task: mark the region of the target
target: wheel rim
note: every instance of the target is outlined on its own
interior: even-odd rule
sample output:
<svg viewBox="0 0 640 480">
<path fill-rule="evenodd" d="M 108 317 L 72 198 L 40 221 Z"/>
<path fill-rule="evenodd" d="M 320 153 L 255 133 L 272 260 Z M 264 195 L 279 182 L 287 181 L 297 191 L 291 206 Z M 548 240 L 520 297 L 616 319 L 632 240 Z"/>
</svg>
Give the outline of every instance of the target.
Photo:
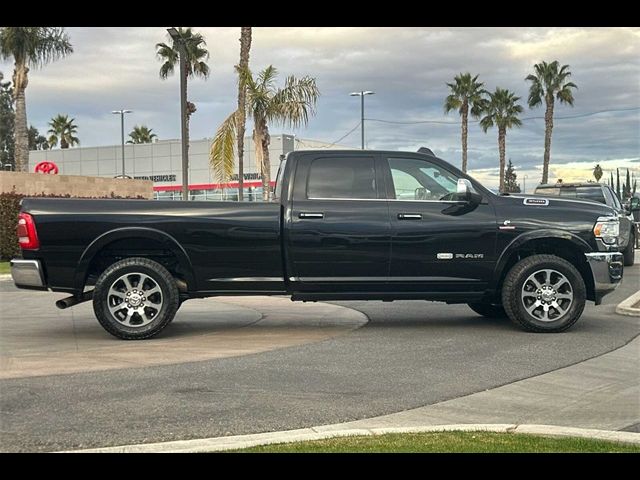
<svg viewBox="0 0 640 480">
<path fill-rule="evenodd" d="M 131 272 L 121 276 L 113 282 L 108 292 L 107 299 L 108 310 L 113 318 L 120 323 L 128 327 L 137 328 L 144 327 L 154 320 L 162 308 L 163 302 L 162 290 L 156 281 L 148 275 L 138 272 Z"/>
<path fill-rule="evenodd" d="M 526 279 L 522 287 L 521 298 L 524 307 L 528 314 L 539 321 L 550 322 L 558 320 L 567 314 L 573 303 L 573 290 L 570 282 L 564 274 L 552 269 L 543 269 L 535 272 Z"/>
</svg>

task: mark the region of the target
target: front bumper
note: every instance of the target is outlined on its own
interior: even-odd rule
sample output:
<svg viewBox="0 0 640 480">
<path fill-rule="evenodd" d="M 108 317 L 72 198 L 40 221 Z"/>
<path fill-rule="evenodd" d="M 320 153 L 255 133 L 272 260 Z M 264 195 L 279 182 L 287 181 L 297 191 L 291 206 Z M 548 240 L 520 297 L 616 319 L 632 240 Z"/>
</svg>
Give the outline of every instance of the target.
<svg viewBox="0 0 640 480">
<path fill-rule="evenodd" d="M 618 252 L 596 252 L 585 254 L 587 261 L 590 266 L 594 280 L 595 300 L 596 305 L 600 304 L 602 297 L 616 289 L 623 277 L 623 255 Z"/>
<path fill-rule="evenodd" d="M 17 287 L 43 290 L 47 289 L 40 260 L 32 260 L 12 259 L 10 263 L 11 274 L 14 282 Z"/>
</svg>

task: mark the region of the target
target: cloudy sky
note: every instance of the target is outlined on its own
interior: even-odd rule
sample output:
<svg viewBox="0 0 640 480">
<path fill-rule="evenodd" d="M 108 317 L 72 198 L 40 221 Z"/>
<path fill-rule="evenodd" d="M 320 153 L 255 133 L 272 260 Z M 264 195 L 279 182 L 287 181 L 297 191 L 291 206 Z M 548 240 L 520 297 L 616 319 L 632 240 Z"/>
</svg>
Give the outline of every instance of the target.
<svg viewBox="0 0 640 480">
<path fill-rule="evenodd" d="M 535 62 L 556 60 L 571 67 L 573 81 L 579 86 L 574 107 L 557 106 L 552 151 L 551 177 L 583 181 L 597 162 L 606 172 L 615 167 L 631 167 L 640 177 L 640 28 L 310 28 L 255 28 L 250 63 L 254 72 L 272 63 L 283 75 L 315 76 L 322 94 L 317 113 L 306 129 L 290 132 L 302 137 L 334 142 L 358 125 L 360 113 L 359 98 L 347 95 L 354 90 L 373 90 L 377 94 L 366 98 L 367 147 L 399 150 L 430 146 L 440 157 L 460 165 L 460 129 L 457 114 L 444 115 L 442 105 L 448 89 L 445 84 L 460 72 L 477 73 L 490 91 L 497 86 L 514 90 L 525 106 L 528 86 L 524 80 Z M 109 111 L 125 107 L 135 111 L 126 118 L 128 130 L 135 123 L 149 126 L 163 139 L 179 137 L 178 78 L 160 81 L 154 44 L 166 40 L 166 27 L 124 28 L 73 28 L 68 29 L 75 50 L 71 56 L 30 74 L 27 101 L 29 123 L 44 131 L 51 116 L 62 112 L 76 118 L 82 146 L 118 144 L 120 137 L 119 119 Z M 236 90 L 233 66 L 237 61 L 239 28 L 193 28 L 205 35 L 210 53 L 211 76 L 207 81 L 196 79 L 189 83 L 189 97 L 199 108 L 190 121 L 192 139 L 211 137 L 222 120 L 235 108 Z M 521 175 L 527 175 L 527 191 L 540 179 L 545 125 L 543 119 L 525 120 L 522 128 L 507 132 L 507 152 Z M 469 136 L 469 163 L 472 174 L 490 186 L 497 185 L 497 131 L 484 132 L 472 123 Z M 360 132 L 358 128 L 339 143 L 359 147 Z M 542 117 L 545 111 L 525 109 L 524 118 Z M 0 70 L 10 77 L 11 63 L 0 63 Z M 373 119 L 395 122 L 434 121 L 451 123 L 384 123 Z M 282 132 L 281 126 L 272 125 L 271 132 Z M 618 110 L 593 115 L 601 110 Z"/>
</svg>

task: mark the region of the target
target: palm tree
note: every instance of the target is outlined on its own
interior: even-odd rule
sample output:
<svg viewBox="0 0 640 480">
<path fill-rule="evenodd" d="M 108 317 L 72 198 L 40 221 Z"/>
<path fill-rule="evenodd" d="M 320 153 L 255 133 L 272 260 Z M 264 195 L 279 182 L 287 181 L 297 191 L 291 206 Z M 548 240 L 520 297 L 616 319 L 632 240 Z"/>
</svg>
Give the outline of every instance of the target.
<svg viewBox="0 0 640 480">
<path fill-rule="evenodd" d="M 125 143 L 130 144 L 137 144 L 152 143 L 157 137 L 156 133 L 152 133 L 152 129 L 150 129 L 146 126 L 137 126 L 137 125 L 133 127 L 133 130 L 129 133 L 129 137 L 132 138 Z"/>
<path fill-rule="evenodd" d="M 50 147 L 49 143 L 46 137 L 40 134 L 37 128 L 32 125 L 29 128 L 28 132 L 29 146 L 29 150 L 48 150 Z"/>
<path fill-rule="evenodd" d="M 69 38 L 62 27 L 1 27 L 0 32 L 0 58 L 5 59 L 13 58 L 14 62 L 13 80 L 15 100 L 15 159 L 16 171 L 25 171 L 28 166 L 29 151 L 25 91 L 28 84 L 28 73 L 30 68 L 43 66 L 48 63 L 63 57 L 73 52 Z"/>
<path fill-rule="evenodd" d="M 477 81 L 478 75 L 472 78 L 470 73 L 460 74 L 454 77 L 455 83 L 446 83 L 451 92 L 445 99 L 444 107 L 445 113 L 457 109 L 462 118 L 461 127 L 462 151 L 462 171 L 466 173 L 467 169 L 467 149 L 468 127 L 468 118 L 469 112 L 475 118 L 479 118 L 486 102 L 484 96 L 487 92 L 482 88 L 485 84 Z"/>
<path fill-rule="evenodd" d="M 553 118 L 555 97 L 561 102 L 573 106 L 574 100 L 572 88 L 578 89 L 574 83 L 565 81 L 571 76 L 568 65 L 559 66 L 559 62 L 557 60 L 550 63 L 544 61 L 534 65 L 535 75 L 528 75 L 525 80 L 531 82 L 528 99 L 528 104 L 531 109 L 540 105 L 544 99 L 546 107 L 545 116 L 545 145 L 543 165 L 542 184 L 547 183 L 548 179 L 548 170 L 550 159 L 551 140 L 553 125 Z"/>
<path fill-rule="evenodd" d="M 58 114 L 57 116 L 53 118 L 49 123 L 50 128 L 47 133 L 50 134 L 49 140 L 49 144 L 51 148 L 55 147 L 59 141 L 61 149 L 66 149 L 80 143 L 78 137 L 74 136 L 77 132 L 77 126 L 73 123 L 75 119 L 73 118 L 69 119 L 67 115 Z"/>
<path fill-rule="evenodd" d="M 506 145 L 506 132 L 509 128 L 522 126 L 522 122 L 517 116 L 523 112 L 523 107 L 516 102 L 521 98 L 508 90 L 497 87 L 494 93 L 489 93 L 489 99 L 485 107 L 484 117 L 480 120 L 480 125 L 485 133 L 490 128 L 494 126 L 498 126 L 498 139 L 500 163 L 500 177 L 499 191 L 504 193 L 504 180 Z"/>
<path fill-rule="evenodd" d="M 238 98 L 237 121 L 237 136 L 238 168 L 239 172 L 238 179 L 238 200 L 243 202 L 244 174 L 244 141 L 246 122 L 246 85 L 239 81 L 238 84 Z M 241 27 L 240 47 L 240 58 L 238 67 L 242 70 L 247 70 L 249 63 L 249 56 L 252 38 L 252 27 Z"/>
<path fill-rule="evenodd" d="M 307 76 L 298 79 L 293 76 L 286 77 L 284 88 L 276 88 L 275 83 L 277 69 L 271 65 L 254 77 L 250 70 L 237 68 L 241 82 L 246 86 L 246 106 L 247 114 L 253 116 L 253 137 L 258 165 L 262 174 L 263 198 L 266 202 L 270 197 L 270 168 L 269 149 L 270 139 L 268 122 L 272 121 L 296 128 L 307 124 L 310 115 L 314 115 L 316 103 L 320 94 L 315 79 Z M 229 115 L 218 129 L 210 150 L 210 164 L 219 180 L 225 182 L 234 172 L 234 147 L 238 134 L 237 122 L 238 116 L 236 111 Z"/>
<path fill-rule="evenodd" d="M 209 57 L 209 53 L 206 48 L 206 42 L 202 34 L 194 33 L 190 27 L 184 29 L 179 26 L 178 31 L 179 41 L 184 44 L 185 57 L 186 61 L 185 78 L 185 91 L 187 88 L 188 78 L 198 76 L 206 79 L 209 75 L 210 71 L 209 67 L 205 62 Z M 159 60 L 163 62 L 160 68 L 159 74 L 161 79 L 165 79 L 172 75 L 175 67 L 179 62 L 179 46 L 176 40 L 174 40 L 168 35 L 171 46 L 165 43 L 156 43 L 156 53 Z M 194 103 L 187 101 L 186 110 L 186 133 L 187 155 L 189 146 L 189 126 L 190 116 L 196 111 L 196 107 Z"/>
</svg>

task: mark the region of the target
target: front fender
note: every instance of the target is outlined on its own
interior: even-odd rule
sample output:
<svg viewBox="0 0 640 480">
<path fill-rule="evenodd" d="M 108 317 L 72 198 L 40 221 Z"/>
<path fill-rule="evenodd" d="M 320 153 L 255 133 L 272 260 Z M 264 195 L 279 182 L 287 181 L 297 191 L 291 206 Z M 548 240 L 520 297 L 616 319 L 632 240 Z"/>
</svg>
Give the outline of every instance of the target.
<svg viewBox="0 0 640 480">
<path fill-rule="evenodd" d="M 175 254 L 180 264 L 186 267 L 186 276 L 185 280 L 190 291 L 196 289 L 195 279 L 191 262 L 184 248 L 170 235 L 162 231 L 156 229 L 145 227 L 123 227 L 106 232 L 95 239 L 84 251 L 78 263 L 74 279 L 74 286 L 77 291 L 82 291 L 84 287 L 88 273 L 89 266 L 96 255 L 106 246 L 114 241 L 129 238 L 148 238 L 159 242 L 168 250 Z"/>
<path fill-rule="evenodd" d="M 527 244 L 532 241 L 544 239 L 552 240 L 554 239 L 559 240 L 568 241 L 583 253 L 587 253 L 593 251 L 590 245 L 584 240 L 578 236 L 570 232 L 558 229 L 542 229 L 523 233 L 512 240 L 503 251 L 497 261 L 493 274 L 493 278 L 491 288 L 495 288 L 503 275 L 509 259 L 513 253 Z"/>
</svg>

